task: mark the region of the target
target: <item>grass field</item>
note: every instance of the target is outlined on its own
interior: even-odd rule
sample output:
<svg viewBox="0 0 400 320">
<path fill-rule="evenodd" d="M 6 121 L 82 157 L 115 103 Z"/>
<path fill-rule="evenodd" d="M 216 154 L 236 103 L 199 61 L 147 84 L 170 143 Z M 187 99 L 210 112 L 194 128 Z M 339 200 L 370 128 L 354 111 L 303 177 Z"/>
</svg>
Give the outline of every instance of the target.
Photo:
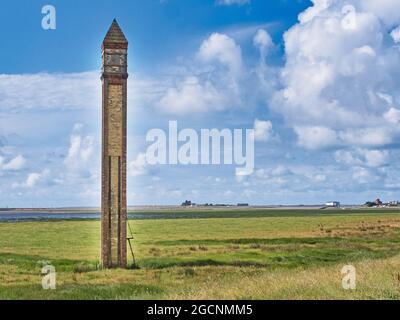
<svg viewBox="0 0 400 320">
<path fill-rule="evenodd" d="M 400 299 L 400 211 L 392 210 L 312 210 L 258 210 L 254 212 L 239 212 L 197 213 L 201 218 L 190 219 L 190 211 L 187 216 L 174 219 L 136 220 L 130 221 L 135 237 L 135 251 L 138 268 L 127 270 L 102 270 L 98 267 L 100 226 L 99 221 L 80 221 L 0 223 L 0 299 Z M 57 269 L 57 290 L 42 290 L 40 269 L 49 262 Z M 353 291 L 343 290 L 341 283 L 341 268 L 349 263 L 357 268 L 357 289 Z"/>
</svg>

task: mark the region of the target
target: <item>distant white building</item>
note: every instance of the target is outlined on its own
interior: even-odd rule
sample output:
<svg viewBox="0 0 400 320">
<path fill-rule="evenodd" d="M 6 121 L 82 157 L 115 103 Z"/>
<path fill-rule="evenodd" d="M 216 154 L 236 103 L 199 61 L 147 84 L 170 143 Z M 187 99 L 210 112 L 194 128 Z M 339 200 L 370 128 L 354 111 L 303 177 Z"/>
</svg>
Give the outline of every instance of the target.
<svg viewBox="0 0 400 320">
<path fill-rule="evenodd" d="M 339 208 L 340 206 L 340 202 L 336 201 L 330 201 L 332 202 L 328 202 L 325 204 L 327 208 L 328 207 Z"/>
</svg>

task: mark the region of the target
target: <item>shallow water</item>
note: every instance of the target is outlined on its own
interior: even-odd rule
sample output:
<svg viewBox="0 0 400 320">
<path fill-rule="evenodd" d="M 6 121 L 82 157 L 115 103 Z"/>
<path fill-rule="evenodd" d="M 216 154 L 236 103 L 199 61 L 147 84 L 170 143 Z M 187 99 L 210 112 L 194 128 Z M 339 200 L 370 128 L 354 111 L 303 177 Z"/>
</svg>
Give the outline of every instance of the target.
<svg viewBox="0 0 400 320">
<path fill-rule="evenodd" d="M 41 221 L 52 221 L 75 220 L 100 220 L 100 213 L 44 213 L 36 212 L 32 213 L 24 212 L 14 212 L 12 213 L 0 213 L 0 222 L 18 222 Z M 159 219 L 163 217 L 157 214 L 153 215 L 141 214 L 128 214 L 129 219 Z"/>
<path fill-rule="evenodd" d="M 12 213 L 0 213 L 0 222 L 15 222 L 38 221 L 62 220 L 93 220 L 100 219 L 100 213 L 64 213 L 60 214 L 48 213 L 38 213 L 14 212 Z"/>
<path fill-rule="evenodd" d="M 9 222 L 13 223 L 20 222 L 49 221 L 77 220 L 100 220 L 100 213 L 63 213 L 19 212 L 5 213 L 0 213 L 0 223 Z M 198 218 L 204 218 L 208 217 L 203 214 L 181 213 L 177 213 L 169 212 L 168 214 L 162 213 L 129 213 L 128 218 L 133 220 L 154 219 L 167 219 Z"/>
<path fill-rule="evenodd" d="M 175 210 L 160 212 L 150 212 L 140 211 L 128 213 L 128 219 L 133 220 L 164 219 L 198 219 L 221 218 L 249 218 L 272 217 L 302 217 L 318 215 L 343 215 L 358 214 L 359 210 L 313 210 L 309 209 L 295 210 L 245 210 L 228 210 L 192 211 L 183 211 Z M 18 222 L 41 221 L 83 220 L 100 220 L 100 212 L 81 212 L 77 211 L 71 212 L 50 212 L 8 211 L 0 211 L 0 223 L 9 222 L 13 223 Z M 396 213 L 400 211 L 395 210 Z"/>
</svg>

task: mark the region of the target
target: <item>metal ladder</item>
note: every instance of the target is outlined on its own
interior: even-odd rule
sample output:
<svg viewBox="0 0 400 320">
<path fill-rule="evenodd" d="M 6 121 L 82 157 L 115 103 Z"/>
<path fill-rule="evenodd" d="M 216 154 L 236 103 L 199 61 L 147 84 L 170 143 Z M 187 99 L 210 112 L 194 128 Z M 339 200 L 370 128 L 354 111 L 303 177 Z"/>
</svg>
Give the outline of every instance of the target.
<svg viewBox="0 0 400 320">
<path fill-rule="evenodd" d="M 133 261 L 133 266 L 136 266 L 136 262 L 134 253 L 131 241 L 133 241 L 134 240 L 133 235 L 133 233 L 128 219 L 127 222 L 130 233 L 130 237 L 127 238 L 127 239 L 130 249 Z"/>
</svg>

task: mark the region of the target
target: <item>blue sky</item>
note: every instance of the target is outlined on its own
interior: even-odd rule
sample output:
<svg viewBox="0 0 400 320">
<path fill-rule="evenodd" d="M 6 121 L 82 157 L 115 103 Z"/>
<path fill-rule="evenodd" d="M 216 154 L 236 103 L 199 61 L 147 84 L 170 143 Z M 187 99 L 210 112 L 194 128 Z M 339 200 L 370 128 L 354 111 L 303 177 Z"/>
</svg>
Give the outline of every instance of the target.
<svg viewBox="0 0 400 320">
<path fill-rule="evenodd" d="M 106 0 L 92 1 L 66 0 L 56 0 L 52 1 L 5 1 L 2 5 L 0 27 L 5 32 L 2 36 L 7 49 L 0 52 L 1 61 L 8 61 L 0 67 L 3 73 L 68 72 L 78 72 L 100 68 L 97 50 L 111 21 L 117 17 L 131 43 L 131 63 L 133 70 L 147 70 L 155 65 L 166 63 L 175 59 L 179 56 L 189 54 L 195 50 L 207 34 L 217 31 L 225 31 L 272 23 L 276 23 L 274 31 L 277 41 L 281 36 L 283 31 L 296 21 L 298 13 L 305 8 L 308 1 L 254 1 L 250 4 L 238 5 L 217 5 L 214 0 L 165 0 L 133 1 L 121 0 L 112 1 Z M 52 32 L 44 32 L 41 27 L 41 8 L 46 4 L 53 4 L 57 10 L 57 30 Z"/>
<path fill-rule="evenodd" d="M 113 18 L 117 18 L 129 41 L 129 84 L 128 201 L 130 205 L 155 204 L 178 204 L 187 199 L 198 202 L 269 204 L 308 204 L 336 200 L 351 204 L 376 199 L 391 200 L 400 199 L 397 191 L 400 184 L 397 161 L 400 114 L 399 102 L 400 58 L 400 6 L 396 0 L 362 0 L 303 1 L 219 0 L 79 1 L 75 0 L 27 1 L 3 1 L 0 16 L 0 31 L 3 45 L 0 51 L 0 207 L 98 206 L 99 200 L 101 82 L 100 78 L 101 43 Z M 144 155 L 148 144 L 145 140 L 146 133 L 153 128 L 167 129 L 169 120 L 178 121 L 178 128 L 209 129 L 256 129 L 255 172 L 246 178 L 235 176 L 235 166 L 199 166 L 147 165 Z M 57 12 L 57 30 L 42 30 L 42 10 L 44 4 L 53 4 Z"/>
</svg>

